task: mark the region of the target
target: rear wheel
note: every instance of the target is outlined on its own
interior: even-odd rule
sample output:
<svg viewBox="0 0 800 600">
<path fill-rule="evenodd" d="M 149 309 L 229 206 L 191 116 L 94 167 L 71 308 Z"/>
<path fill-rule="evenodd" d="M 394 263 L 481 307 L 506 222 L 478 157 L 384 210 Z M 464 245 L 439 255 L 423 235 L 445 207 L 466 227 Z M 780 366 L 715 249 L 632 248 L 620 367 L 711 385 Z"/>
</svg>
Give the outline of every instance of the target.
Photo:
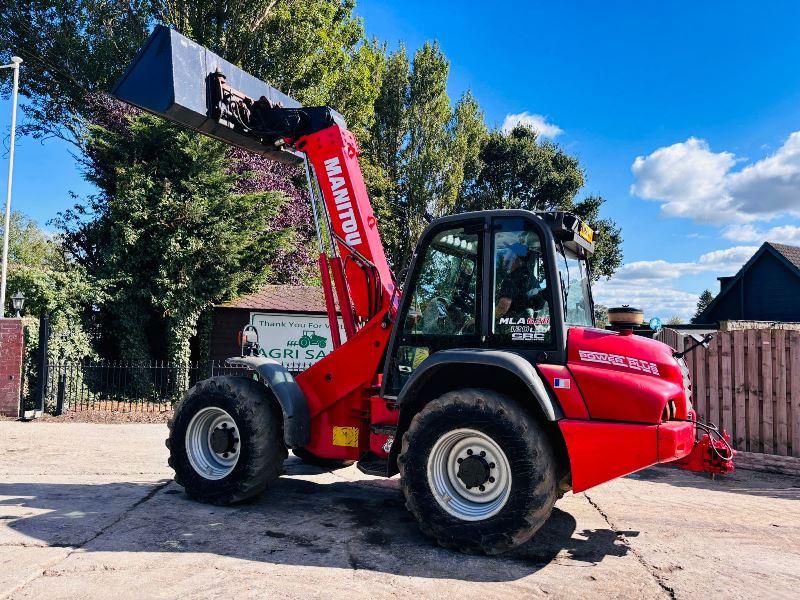
<svg viewBox="0 0 800 600">
<path fill-rule="evenodd" d="M 287 451 L 282 435 L 282 417 L 280 409 L 269 390 L 256 380 L 242 377 L 214 377 L 197 383 L 176 406 L 174 415 L 169 424 L 170 434 L 166 444 L 170 451 L 169 463 L 176 473 L 175 479 L 194 499 L 214 504 L 231 504 L 255 498 L 280 476 Z"/>
<path fill-rule="evenodd" d="M 465 389 L 447 393 L 425 406 L 414 418 L 403 439 L 399 463 L 402 487 L 408 508 L 418 521 L 422 530 L 443 546 L 467 552 L 495 554 L 509 550 L 529 540 L 549 517 L 557 495 L 556 461 L 547 436 L 535 419 L 511 399 L 494 391 L 481 389 Z"/>
</svg>

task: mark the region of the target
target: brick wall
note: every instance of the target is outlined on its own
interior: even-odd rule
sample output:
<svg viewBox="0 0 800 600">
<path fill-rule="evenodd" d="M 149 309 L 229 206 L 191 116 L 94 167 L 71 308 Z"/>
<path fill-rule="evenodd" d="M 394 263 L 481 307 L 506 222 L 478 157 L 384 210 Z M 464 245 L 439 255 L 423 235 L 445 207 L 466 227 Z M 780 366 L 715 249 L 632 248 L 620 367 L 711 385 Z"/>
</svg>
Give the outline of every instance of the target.
<svg viewBox="0 0 800 600">
<path fill-rule="evenodd" d="M 23 328 L 21 319 L 0 319 L 0 414 L 8 416 L 18 416 L 19 410 L 21 375 L 23 352 Z"/>
</svg>

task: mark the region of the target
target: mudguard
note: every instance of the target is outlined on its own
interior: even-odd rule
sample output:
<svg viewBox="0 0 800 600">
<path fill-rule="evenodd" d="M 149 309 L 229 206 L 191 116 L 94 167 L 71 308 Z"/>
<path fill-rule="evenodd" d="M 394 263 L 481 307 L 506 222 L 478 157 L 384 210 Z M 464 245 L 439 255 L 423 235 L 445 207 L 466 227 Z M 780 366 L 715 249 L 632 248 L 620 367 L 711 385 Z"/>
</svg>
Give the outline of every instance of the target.
<svg viewBox="0 0 800 600">
<path fill-rule="evenodd" d="M 554 421 L 564 418 L 561 407 L 552 400 L 544 383 L 533 365 L 523 357 L 513 352 L 493 349 L 450 349 L 437 352 L 426 359 L 415 369 L 413 374 L 398 396 L 398 404 L 402 409 L 404 401 L 415 397 L 419 391 L 441 368 L 451 364 L 471 364 L 495 367 L 508 371 L 524 383 L 538 403 L 547 421 Z"/>
<path fill-rule="evenodd" d="M 504 369 L 522 381 L 536 400 L 545 418 L 549 421 L 555 421 L 565 418 L 561 406 L 552 400 L 540 376 L 532 364 L 522 356 L 509 351 L 485 349 L 450 349 L 436 352 L 425 360 L 417 367 L 409 380 L 400 392 L 397 399 L 400 410 L 396 435 L 389 453 L 387 469 L 389 477 L 397 472 L 397 459 L 400 451 L 403 434 L 410 424 L 416 409 L 416 400 L 420 391 L 441 369 L 454 364 L 462 366 L 468 364 L 489 366 Z"/>
<path fill-rule="evenodd" d="M 237 357 L 227 359 L 227 364 L 246 366 L 256 371 L 274 394 L 282 409 L 284 426 L 284 439 L 287 446 L 292 447 L 303 447 L 309 443 L 310 435 L 310 416 L 307 401 L 301 389 L 287 369 L 280 363 L 272 359 L 264 357 Z"/>
</svg>

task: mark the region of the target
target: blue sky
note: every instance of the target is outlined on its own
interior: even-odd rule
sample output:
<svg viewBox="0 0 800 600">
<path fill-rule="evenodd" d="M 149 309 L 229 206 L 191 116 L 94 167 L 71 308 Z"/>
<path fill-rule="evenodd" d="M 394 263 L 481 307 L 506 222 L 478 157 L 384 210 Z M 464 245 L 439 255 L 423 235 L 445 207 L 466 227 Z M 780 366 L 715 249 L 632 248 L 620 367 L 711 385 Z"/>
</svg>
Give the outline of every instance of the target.
<svg viewBox="0 0 800 600">
<path fill-rule="evenodd" d="M 717 292 L 716 276 L 733 274 L 765 239 L 800 245 L 800 132 L 800 95 L 800 2 L 686 2 L 522 2 L 486 3 L 359 0 L 357 12 L 364 17 L 367 31 L 394 46 L 402 40 L 412 52 L 428 39 L 437 39 L 451 62 L 450 94 L 454 100 L 468 88 L 478 97 L 490 125 L 501 127 L 506 120 L 525 119 L 581 159 L 588 179 L 582 194 L 599 194 L 607 199 L 605 214 L 623 226 L 625 265 L 613 279 L 597 286 L 596 297 L 607 304 L 634 303 L 655 317 L 690 316 L 699 293 L 707 287 Z M 18 146 L 14 206 L 43 223 L 72 203 L 67 191 L 89 192 L 63 142 L 23 139 Z M 0 102 L 0 123 L 7 124 L 8 102 Z"/>
</svg>

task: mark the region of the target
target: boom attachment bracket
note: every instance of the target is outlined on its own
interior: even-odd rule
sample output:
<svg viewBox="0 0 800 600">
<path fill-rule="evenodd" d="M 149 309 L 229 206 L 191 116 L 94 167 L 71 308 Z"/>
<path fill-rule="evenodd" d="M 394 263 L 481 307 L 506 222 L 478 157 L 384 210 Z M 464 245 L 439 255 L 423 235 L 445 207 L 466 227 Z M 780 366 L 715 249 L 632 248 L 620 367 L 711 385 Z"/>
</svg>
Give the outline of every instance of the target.
<svg viewBox="0 0 800 600">
<path fill-rule="evenodd" d="M 262 145 L 281 147 L 287 142 L 337 124 L 344 126 L 343 120 L 337 118 L 337 114 L 327 106 L 294 108 L 284 108 L 280 102 L 271 101 L 265 95 L 255 100 L 230 86 L 222 72 L 216 71 L 208 76 L 210 108 L 212 118 L 222 125 L 233 129 L 239 133 L 258 140 Z"/>
</svg>

